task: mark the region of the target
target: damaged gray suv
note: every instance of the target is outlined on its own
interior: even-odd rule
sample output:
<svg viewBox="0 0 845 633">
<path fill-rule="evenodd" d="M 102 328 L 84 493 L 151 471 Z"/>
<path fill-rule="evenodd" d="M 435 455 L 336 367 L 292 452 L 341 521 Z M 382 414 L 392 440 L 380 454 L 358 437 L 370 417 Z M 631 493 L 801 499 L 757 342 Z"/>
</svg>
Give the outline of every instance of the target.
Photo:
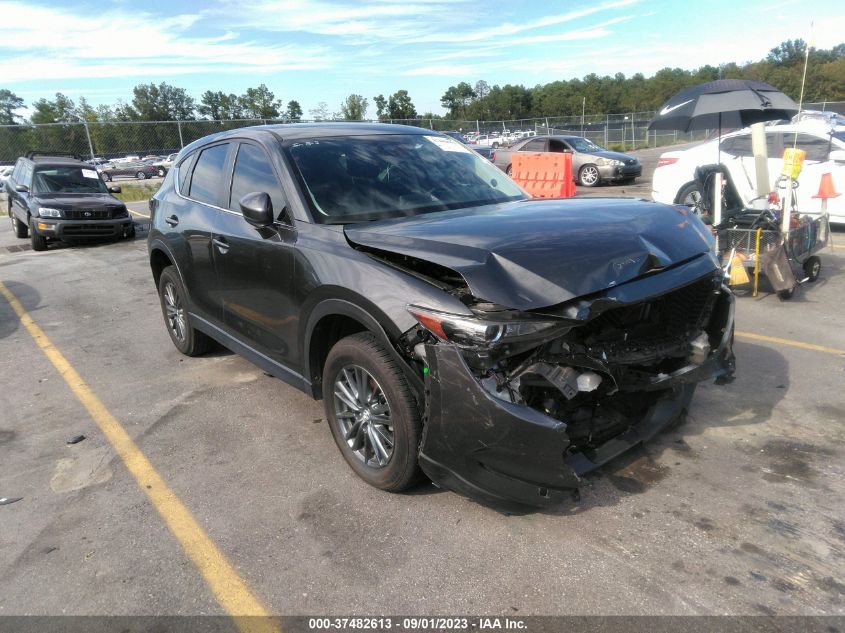
<svg viewBox="0 0 845 633">
<path fill-rule="evenodd" d="M 345 461 L 365 481 L 383 490 L 402 491 L 426 474 L 434 483 L 491 504 L 554 505 L 578 490 L 579 477 L 648 438 L 684 414 L 698 382 L 716 378 L 724 382 L 733 375 L 733 299 L 713 252 L 710 232 L 686 209 L 632 199 L 533 200 L 496 168 L 454 139 L 425 130 L 395 125 L 323 124 L 270 126 L 233 130 L 201 139 L 183 149 L 151 203 L 150 262 L 168 333 L 179 351 L 191 356 L 205 352 L 213 339 L 323 402 L 331 431 Z"/>
</svg>

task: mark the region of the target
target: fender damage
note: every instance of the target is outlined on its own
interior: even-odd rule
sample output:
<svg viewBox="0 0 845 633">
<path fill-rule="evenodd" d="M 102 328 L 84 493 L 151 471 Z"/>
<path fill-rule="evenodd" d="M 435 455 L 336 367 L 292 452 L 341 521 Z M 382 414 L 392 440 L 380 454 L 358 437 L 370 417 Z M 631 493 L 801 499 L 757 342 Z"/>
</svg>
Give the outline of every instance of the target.
<svg viewBox="0 0 845 633">
<path fill-rule="evenodd" d="M 426 422 L 419 457 L 422 469 L 437 484 L 499 508 L 517 505 L 540 507 L 557 505 L 578 491 L 579 478 L 653 436 L 686 414 L 698 382 L 715 378 L 719 383 L 729 381 L 734 373 L 733 339 L 734 297 L 722 283 L 721 271 L 712 272 L 666 291 L 665 287 L 693 273 L 696 265 L 662 279 L 651 277 L 558 309 L 573 326 L 529 351 L 479 362 L 477 352 L 425 336 Z"/>
<path fill-rule="evenodd" d="M 729 382 L 734 371 L 733 342 L 734 300 L 711 249 L 711 239 L 704 226 L 684 210 L 630 199 L 588 204 L 584 201 L 525 202 L 490 210 L 485 218 L 460 212 L 401 224 L 388 222 L 345 231 L 352 245 L 390 266 L 431 282 L 455 300 L 456 308 L 450 313 L 408 305 L 419 324 L 404 334 L 398 346 L 406 361 L 425 378 L 425 427 L 419 454 L 420 466 L 435 483 L 497 507 L 556 505 L 577 491 L 580 477 L 649 438 L 684 415 L 699 381 Z"/>
</svg>

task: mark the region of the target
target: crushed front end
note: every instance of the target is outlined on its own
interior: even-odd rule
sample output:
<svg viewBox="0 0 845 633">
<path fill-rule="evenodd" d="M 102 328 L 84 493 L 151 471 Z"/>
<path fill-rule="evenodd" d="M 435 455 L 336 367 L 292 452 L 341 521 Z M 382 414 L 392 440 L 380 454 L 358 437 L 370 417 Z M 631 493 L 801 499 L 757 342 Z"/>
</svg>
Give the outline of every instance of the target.
<svg viewBox="0 0 845 633">
<path fill-rule="evenodd" d="M 415 305 L 409 308 L 421 325 L 407 333 L 403 344 L 425 375 L 426 420 L 419 457 L 421 467 L 435 483 L 493 505 L 555 506 L 578 490 L 579 477 L 647 439 L 686 413 L 697 383 L 706 380 L 729 381 L 734 372 L 733 341 L 734 298 L 708 256 L 699 258 L 593 295 L 547 309 L 519 313 L 466 296 L 464 300 L 473 316 L 443 315 Z"/>
</svg>

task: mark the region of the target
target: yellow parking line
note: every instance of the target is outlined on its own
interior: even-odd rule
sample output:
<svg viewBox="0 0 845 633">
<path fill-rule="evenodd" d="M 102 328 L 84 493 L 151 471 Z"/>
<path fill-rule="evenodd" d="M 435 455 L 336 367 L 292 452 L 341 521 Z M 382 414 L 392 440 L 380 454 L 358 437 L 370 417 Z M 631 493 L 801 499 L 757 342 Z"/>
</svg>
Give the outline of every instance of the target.
<svg viewBox="0 0 845 633">
<path fill-rule="evenodd" d="M 131 214 L 139 216 L 150 220 L 150 216 L 131 209 L 127 209 Z"/>
<path fill-rule="evenodd" d="M 767 336 L 753 333 L 736 331 L 735 337 L 773 343 L 795 347 L 808 350 L 821 352 L 836 355 L 845 355 L 845 350 L 842 350 L 814 344 L 783 338 Z"/>
<path fill-rule="evenodd" d="M 109 441 L 141 489 L 146 495 L 200 573 L 222 607 L 232 616 L 268 616 L 268 613 L 224 555 L 199 524 L 187 508 L 172 491 L 118 421 L 109 411 L 64 356 L 29 315 L 15 295 L 0 280 L 0 293 L 8 302 L 28 332 L 59 373 Z M 274 621 L 265 617 L 234 617 L 235 624 L 243 633 L 280 631 Z"/>
</svg>

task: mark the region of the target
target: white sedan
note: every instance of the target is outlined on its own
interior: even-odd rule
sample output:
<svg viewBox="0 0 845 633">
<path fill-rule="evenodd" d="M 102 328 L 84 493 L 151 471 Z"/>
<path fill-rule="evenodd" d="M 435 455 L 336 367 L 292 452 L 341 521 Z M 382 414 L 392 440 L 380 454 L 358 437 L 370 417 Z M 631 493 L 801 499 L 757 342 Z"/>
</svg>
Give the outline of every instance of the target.
<svg viewBox="0 0 845 633">
<path fill-rule="evenodd" d="M 831 173 L 836 192 L 844 195 L 828 200 L 828 209 L 831 223 L 845 224 L 845 126 L 830 127 L 817 121 L 805 121 L 797 124 L 766 126 L 770 183 L 773 189 L 782 169 L 784 149 L 792 147 L 797 134 L 797 148 L 807 152 L 796 190 L 796 207 L 802 214 L 817 215 L 821 209 L 820 200 L 813 198 L 818 192 L 823 173 Z M 652 198 L 656 201 L 672 204 L 678 203 L 692 205 L 699 194 L 694 178 L 695 167 L 716 163 L 719 150 L 721 163 L 726 167 L 739 195 L 748 207 L 757 196 L 755 161 L 752 153 L 750 128 L 722 136 L 721 141 L 715 139 L 685 150 L 670 151 L 661 155 L 653 177 Z M 778 192 L 783 197 L 783 189 Z"/>
</svg>

